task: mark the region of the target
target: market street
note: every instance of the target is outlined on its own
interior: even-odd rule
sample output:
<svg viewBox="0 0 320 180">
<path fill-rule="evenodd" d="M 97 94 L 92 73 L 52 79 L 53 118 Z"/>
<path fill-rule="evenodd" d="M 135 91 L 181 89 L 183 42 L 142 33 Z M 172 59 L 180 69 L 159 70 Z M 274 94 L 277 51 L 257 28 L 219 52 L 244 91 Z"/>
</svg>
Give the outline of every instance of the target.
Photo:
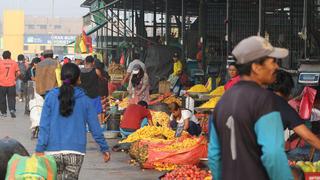
<svg viewBox="0 0 320 180">
<path fill-rule="evenodd" d="M 134 180 L 146 180 L 157 179 L 162 173 L 152 170 L 142 170 L 138 167 L 130 166 L 128 162 L 130 159 L 129 155 L 122 153 L 111 152 L 111 160 L 107 164 L 103 162 L 102 156 L 98 151 L 98 147 L 89 134 L 88 139 L 87 151 L 80 175 L 80 180 L 86 180 L 94 178 L 96 180 L 100 180 L 104 179 L 111 180 L 127 179 Z M 34 153 L 34 148 L 36 144 L 36 140 L 30 140 L 31 132 L 29 128 L 30 124 L 29 116 L 23 115 L 24 109 L 24 104 L 20 102 L 17 102 L 17 118 L 13 119 L 9 117 L 0 119 L 0 138 L 8 136 L 17 140 L 27 149 L 30 154 Z M 108 141 L 111 148 L 116 142 L 116 140 L 109 141 Z"/>
</svg>

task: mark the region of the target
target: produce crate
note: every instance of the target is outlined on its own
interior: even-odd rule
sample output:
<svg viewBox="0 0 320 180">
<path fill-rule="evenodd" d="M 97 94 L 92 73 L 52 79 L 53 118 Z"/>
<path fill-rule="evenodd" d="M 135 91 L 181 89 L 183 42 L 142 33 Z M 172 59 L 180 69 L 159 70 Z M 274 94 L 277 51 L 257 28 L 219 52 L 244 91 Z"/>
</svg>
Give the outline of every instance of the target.
<svg viewBox="0 0 320 180">
<path fill-rule="evenodd" d="M 320 172 L 307 172 L 309 173 L 305 173 L 305 180 L 320 180 Z"/>
<path fill-rule="evenodd" d="M 171 86 L 169 81 L 165 81 L 167 80 L 163 81 L 160 81 L 159 84 L 159 94 L 163 94 L 171 92 L 170 91 L 170 86 Z"/>
<path fill-rule="evenodd" d="M 112 81 L 122 81 L 124 77 L 124 74 L 109 74 L 111 82 Z"/>
</svg>

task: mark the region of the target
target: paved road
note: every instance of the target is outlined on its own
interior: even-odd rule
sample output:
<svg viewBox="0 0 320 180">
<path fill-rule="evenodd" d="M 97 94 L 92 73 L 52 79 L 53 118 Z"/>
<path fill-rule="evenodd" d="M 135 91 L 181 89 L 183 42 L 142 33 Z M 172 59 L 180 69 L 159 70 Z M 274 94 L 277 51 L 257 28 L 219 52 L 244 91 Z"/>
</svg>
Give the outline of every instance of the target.
<svg viewBox="0 0 320 180">
<path fill-rule="evenodd" d="M 162 173 L 156 171 L 150 170 L 142 170 L 138 167 L 130 166 L 128 162 L 130 159 L 128 155 L 124 153 L 117 153 L 113 152 L 111 155 L 111 161 L 108 163 L 104 163 L 101 155 L 98 151 L 98 147 L 93 140 L 89 134 L 88 139 L 87 151 L 80 175 L 80 180 L 88 180 L 92 179 L 97 180 L 146 180 L 156 180 Z M 29 153 L 33 153 L 36 142 L 36 140 L 30 140 L 31 134 L 29 127 L 30 127 L 30 122 L 29 117 L 24 115 L 24 104 L 17 102 L 17 118 L 13 119 L 9 117 L 0 119 L 0 138 L 8 136 L 17 140 L 22 143 L 29 152 Z M 118 140 L 112 140 L 108 141 L 110 146 L 114 145 Z"/>
</svg>

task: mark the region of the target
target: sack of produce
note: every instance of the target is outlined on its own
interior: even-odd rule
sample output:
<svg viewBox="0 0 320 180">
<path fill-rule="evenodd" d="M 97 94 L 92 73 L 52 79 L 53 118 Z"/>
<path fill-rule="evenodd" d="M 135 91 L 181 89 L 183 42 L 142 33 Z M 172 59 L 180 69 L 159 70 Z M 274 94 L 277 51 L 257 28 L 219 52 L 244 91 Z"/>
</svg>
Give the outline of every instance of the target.
<svg viewBox="0 0 320 180">
<path fill-rule="evenodd" d="M 172 141 L 169 143 L 161 143 L 149 145 L 148 150 L 148 155 L 147 159 L 145 163 L 143 163 L 143 168 L 161 168 L 161 165 L 167 166 L 170 165 L 193 165 L 198 163 L 200 158 L 204 158 L 207 157 L 207 142 L 206 137 L 202 136 L 198 138 L 196 137 L 182 136 L 182 137 Z M 169 170 L 168 168 L 163 170 Z"/>
</svg>

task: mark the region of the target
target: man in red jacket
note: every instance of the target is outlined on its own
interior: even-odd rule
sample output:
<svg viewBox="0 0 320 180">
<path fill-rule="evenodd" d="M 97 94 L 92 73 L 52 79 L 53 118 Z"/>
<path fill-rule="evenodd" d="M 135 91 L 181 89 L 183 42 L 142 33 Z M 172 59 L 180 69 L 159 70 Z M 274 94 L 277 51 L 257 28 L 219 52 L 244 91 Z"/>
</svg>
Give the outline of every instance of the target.
<svg viewBox="0 0 320 180">
<path fill-rule="evenodd" d="M 124 113 L 123 118 L 120 124 L 120 131 L 123 137 L 125 137 L 131 134 L 140 128 L 146 125 L 153 125 L 152 122 L 152 117 L 150 112 L 148 109 L 148 105 L 145 101 L 141 101 L 137 103 L 139 104 L 130 104 L 127 108 Z"/>
</svg>

